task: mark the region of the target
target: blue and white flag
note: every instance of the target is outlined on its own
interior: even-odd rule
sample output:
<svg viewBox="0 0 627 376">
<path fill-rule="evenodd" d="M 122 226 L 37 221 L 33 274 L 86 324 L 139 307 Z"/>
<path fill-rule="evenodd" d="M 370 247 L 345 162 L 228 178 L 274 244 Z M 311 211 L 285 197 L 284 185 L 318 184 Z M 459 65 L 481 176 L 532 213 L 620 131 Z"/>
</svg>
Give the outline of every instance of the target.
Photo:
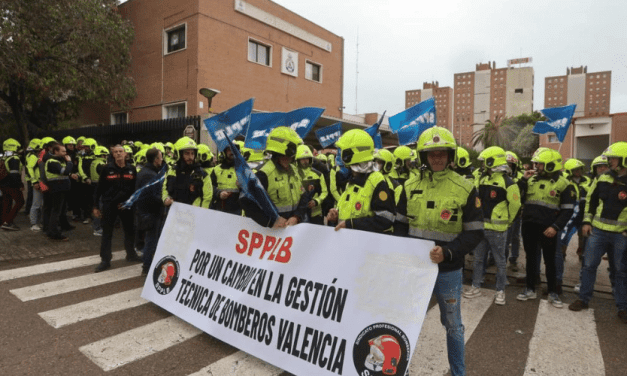
<svg viewBox="0 0 627 376">
<path fill-rule="evenodd" d="M 143 196 L 147 194 L 153 194 L 157 189 L 157 192 L 161 192 L 163 183 L 165 179 L 168 170 L 168 166 L 165 162 L 159 173 L 149 182 L 144 186 L 135 191 L 131 197 L 126 201 L 122 204 L 121 209 L 131 209 L 134 204 Z"/>
<path fill-rule="evenodd" d="M 566 135 L 576 108 L 576 104 L 566 106 L 544 109 L 540 111 L 547 119 L 547 121 L 537 121 L 532 131 L 532 132 L 538 134 L 544 134 L 550 132 L 555 133 L 560 143 L 563 141 Z"/>
<path fill-rule="evenodd" d="M 398 140 L 400 145 L 407 145 L 416 142 L 419 138 L 422 133 L 429 128 L 435 126 L 435 124 L 426 124 L 421 123 L 413 125 L 408 125 L 400 129 L 397 133 Z"/>
<path fill-rule="evenodd" d="M 383 148 L 381 135 L 379 131 L 380 126 L 384 118 L 386 112 L 385 110 L 379 121 L 370 127 L 363 129 L 373 138 L 374 144 L 376 149 L 380 149 Z"/>
<path fill-rule="evenodd" d="M 571 217 L 567 223 L 562 231 L 560 231 L 559 238 L 559 243 L 566 246 L 569 244 L 572 237 L 579 229 L 583 222 L 583 214 L 581 206 L 579 202 L 575 206 L 573 213 Z"/>
<path fill-rule="evenodd" d="M 389 118 L 390 128 L 394 134 L 396 133 L 401 129 L 407 126 L 414 127 L 419 127 L 418 131 L 421 133 L 425 130 L 436 125 L 436 116 L 435 101 L 433 97 L 432 97 Z"/>
<path fill-rule="evenodd" d="M 341 121 L 332 125 L 319 129 L 315 131 L 316 136 L 321 144 L 322 148 L 326 148 L 334 143 L 339 139 L 342 134 Z"/>
<path fill-rule="evenodd" d="M 292 127 L 302 139 L 310 132 L 318 119 L 325 110 L 321 108 L 306 107 L 286 113 L 280 112 L 253 114 L 246 134 L 245 147 L 257 150 L 264 150 L 266 145 L 267 138 L 272 129 L 281 126 Z"/>
<path fill-rule="evenodd" d="M 232 150 L 234 157 L 234 166 L 237 177 L 237 180 L 240 185 L 240 194 L 243 195 L 252 201 L 274 222 L 279 216 L 278 210 L 270 198 L 257 177 L 253 172 L 237 147 L 232 142 L 227 135 L 225 137 L 228 145 Z"/>
<path fill-rule="evenodd" d="M 204 123 L 211 137 L 216 143 L 218 152 L 222 152 L 228 145 L 226 138 L 227 136 L 233 138 L 233 139 L 243 132 L 243 131 L 248 125 L 253 107 L 254 97 L 219 114 L 205 120 Z"/>
</svg>

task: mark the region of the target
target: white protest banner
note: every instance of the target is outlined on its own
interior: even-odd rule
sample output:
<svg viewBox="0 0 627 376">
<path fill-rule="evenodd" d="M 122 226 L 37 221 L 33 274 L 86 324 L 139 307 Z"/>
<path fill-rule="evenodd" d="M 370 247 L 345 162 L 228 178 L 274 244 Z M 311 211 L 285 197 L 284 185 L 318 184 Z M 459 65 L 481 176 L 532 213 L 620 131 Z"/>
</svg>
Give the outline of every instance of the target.
<svg viewBox="0 0 627 376">
<path fill-rule="evenodd" d="M 247 218 L 175 203 L 171 208 L 149 273 L 143 289 L 142 296 L 209 334 L 271 364 L 298 375 L 404 375 L 417 341 L 438 272 L 437 266 L 430 261 L 428 254 L 433 242 L 346 229 L 336 231 L 331 227 L 302 224 L 279 230 L 264 228 Z"/>
</svg>

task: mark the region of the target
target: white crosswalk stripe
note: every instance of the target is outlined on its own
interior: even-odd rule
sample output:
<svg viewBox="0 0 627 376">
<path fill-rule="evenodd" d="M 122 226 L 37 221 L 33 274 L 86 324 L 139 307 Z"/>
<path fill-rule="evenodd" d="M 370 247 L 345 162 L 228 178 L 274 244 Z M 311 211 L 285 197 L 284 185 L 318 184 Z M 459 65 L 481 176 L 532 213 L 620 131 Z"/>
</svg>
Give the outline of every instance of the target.
<svg viewBox="0 0 627 376">
<path fill-rule="evenodd" d="M 59 328 L 82 321 L 92 319 L 103 316 L 107 314 L 131 308 L 148 303 L 148 301 L 140 297 L 142 288 L 135 289 L 100 298 L 40 313 L 39 314 L 45 321 L 55 328 Z"/>
<path fill-rule="evenodd" d="M 545 300 L 541 299 L 533 335 L 529 347 L 529 354 L 524 375 L 574 375 L 578 374 L 591 376 L 600 375 L 605 375 L 604 363 L 598 339 L 593 309 L 576 312 L 565 309 L 557 309 L 553 307 Z"/>
<path fill-rule="evenodd" d="M 446 343 L 446 331 L 441 323 L 439 306 L 436 304 L 427 312 L 419 338 L 417 346 L 413 354 L 411 363 L 409 368 L 411 375 L 443 375 L 448 371 L 449 366 Z M 461 298 L 461 311 L 462 321 L 465 328 L 465 343 L 469 339 L 477 326 L 488 309 L 493 303 L 495 293 L 494 290 L 482 289 L 482 295 L 472 299 Z"/>
<path fill-rule="evenodd" d="M 535 326 L 529 344 L 529 353 L 525 365 L 524 376 L 570 374 L 605 375 L 605 365 L 598 338 L 594 311 L 571 312 L 566 308 L 557 310 L 545 300 L 540 300 Z M 80 352 L 106 372 L 169 349 L 203 332 L 174 316 L 166 318 L 80 347 Z M 72 330 L 70 325 L 87 320 L 95 320 L 110 314 L 150 303 L 141 298 L 141 287 L 126 291 L 38 313 L 41 318 L 54 328 Z M 418 344 L 414 351 L 408 375 L 445 374 L 449 368 L 446 346 L 446 333 L 440 321 L 440 311 L 437 304 L 427 312 Z M 24 302 L 102 285 L 139 276 L 142 269 L 138 264 L 98 273 L 93 273 L 10 290 L 16 296 Z M 244 352 L 238 351 L 190 374 L 194 376 L 219 375 L 223 376 L 240 375 L 277 376 L 285 371 Z M 461 305 L 466 343 L 473 334 L 486 313 L 494 303 L 494 290 L 482 288 L 482 296 L 472 299 L 462 298 Z M 93 256 L 0 272 L 0 282 L 10 281 L 19 278 L 82 267 L 99 263 L 99 257 Z M 115 258 L 122 259 L 125 255 L 124 251 L 116 253 Z"/>
<path fill-rule="evenodd" d="M 102 285 L 139 276 L 141 273 L 141 267 L 137 265 L 125 267 L 106 271 L 99 273 L 91 273 L 87 275 L 56 281 L 44 283 L 37 285 L 11 290 L 10 292 L 23 301 L 28 301 L 48 297 L 79 290 Z"/>
<path fill-rule="evenodd" d="M 32 266 L 7 270 L 5 271 L 0 271 L 0 282 L 37 275 L 77 268 L 97 264 L 101 261 L 100 256 L 95 255 L 86 257 Z M 124 259 L 126 254 L 125 251 L 112 252 L 112 261 Z"/>
<path fill-rule="evenodd" d="M 251 375 L 258 376 L 276 376 L 284 372 L 283 370 L 267 363 L 251 355 L 241 351 L 238 351 L 194 373 L 188 376 L 215 376 L 213 375 L 228 376 Z"/>
<path fill-rule="evenodd" d="M 200 330 L 174 316 L 173 316 L 130 330 L 81 347 L 80 351 L 106 372 L 166 349 L 176 344 L 181 343 L 202 333 Z"/>
</svg>

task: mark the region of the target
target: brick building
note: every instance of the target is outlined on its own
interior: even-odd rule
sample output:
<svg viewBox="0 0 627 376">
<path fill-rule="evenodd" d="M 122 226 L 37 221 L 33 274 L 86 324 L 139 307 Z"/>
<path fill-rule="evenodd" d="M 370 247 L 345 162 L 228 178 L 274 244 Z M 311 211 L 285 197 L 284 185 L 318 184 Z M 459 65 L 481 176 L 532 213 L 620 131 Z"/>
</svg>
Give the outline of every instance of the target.
<svg viewBox="0 0 627 376">
<path fill-rule="evenodd" d="M 206 99 L 198 91 L 205 86 L 222 92 L 211 102 L 214 112 L 223 111 L 251 97 L 255 97 L 255 109 L 263 111 L 287 111 L 306 106 L 325 107 L 325 115 L 341 118 L 343 105 L 343 58 L 344 42 L 342 38 L 269 0 L 188 0 L 172 1 L 130 0 L 119 6 L 120 13 L 132 22 L 135 29 L 135 38 L 131 51 L 133 59 L 131 71 L 138 93 L 128 112 L 103 111 L 94 106 L 83 117 L 87 123 L 115 124 L 204 114 L 208 112 Z"/>
<path fill-rule="evenodd" d="M 439 82 L 435 81 L 430 83 L 426 82 L 423 83 L 423 88 L 416 90 L 409 90 L 405 92 L 405 108 L 411 107 L 434 96 L 435 101 L 437 120 L 438 126 L 445 127 L 453 132 L 452 124 L 453 112 L 453 89 L 450 87 L 439 87 Z"/>
<path fill-rule="evenodd" d="M 627 140 L 627 113 L 610 114 L 611 82 L 611 71 L 588 73 L 586 65 L 575 68 L 568 68 L 565 76 L 553 76 L 545 78 L 545 96 L 544 107 L 548 108 L 576 104 L 575 116 L 562 145 L 558 141 L 556 136 L 551 133 L 540 136 L 540 146 L 550 147 L 560 151 L 564 159 L 575 157 L 587 163 L 600 154 L 612 143 Z"/>
<path fill-rule="evenodd" d="M 534 71 L 532 67 L 518 67 L 496 68 L 495 62 L 484 64 L 476 64 L 476 71 L 459 73 L 454 75 L 454 92 L 453 121 L 454 135 L 461 145 L 468 148 L 472 147 L 472 137 L 473 133 L 483 128 L 486 121 L 490 120 L 496 122 L 505 118 L 533 112 L 533 97 Z"/>
</svg>

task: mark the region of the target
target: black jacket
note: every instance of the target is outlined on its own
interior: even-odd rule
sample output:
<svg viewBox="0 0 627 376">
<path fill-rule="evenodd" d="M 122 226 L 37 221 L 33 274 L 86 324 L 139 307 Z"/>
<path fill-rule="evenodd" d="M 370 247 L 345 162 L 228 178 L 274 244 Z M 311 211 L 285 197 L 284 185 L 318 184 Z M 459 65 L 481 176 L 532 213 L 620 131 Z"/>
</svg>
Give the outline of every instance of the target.
<svg viewBox="0 0 627 376">
<path fill-rule="evenodd" d="M 127 200 L 135 191 L 137 173 L 134 166 L 128 163 L 124 167 L 120 167 L 114 162 L 106 164 L 99 175 L 99 182 L 94 193 L 94 204 L 96 208 L 101 198 L 104 205 L 117 205 Z"/>
<path fill-rule="evenodd" d="M 161 184 L 156 184 L 146 189 L 144 193 L 141 194 L 135 205 L 136 211 L 138 215 L 151 215 L 157 217 L 161 216 L 161 211 L 163 207 Z M 150 164 L 146 164 L 137 175 L 136 190 L 141 188 L 153 181 L 158 174 L 160 168 Z"/>
</svg>

